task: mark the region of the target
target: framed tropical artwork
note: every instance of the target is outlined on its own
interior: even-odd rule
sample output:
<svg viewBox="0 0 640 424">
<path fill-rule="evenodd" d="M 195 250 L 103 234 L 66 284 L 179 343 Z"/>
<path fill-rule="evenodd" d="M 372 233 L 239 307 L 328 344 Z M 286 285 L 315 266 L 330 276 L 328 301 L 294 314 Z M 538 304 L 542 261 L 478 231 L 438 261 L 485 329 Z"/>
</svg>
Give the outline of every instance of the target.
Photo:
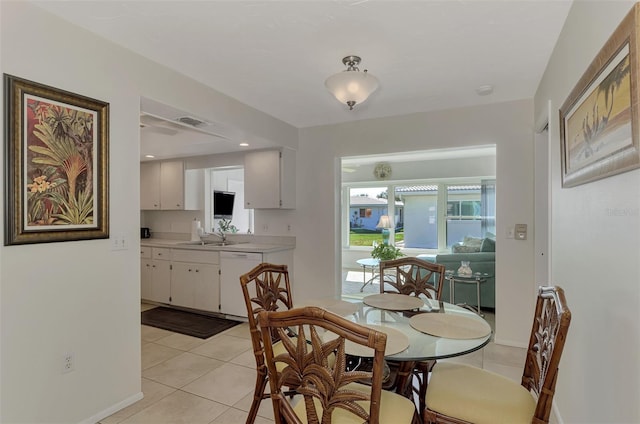
<svg viewBox="0 0 640 424">
<path fill-rule="evenodd" d="M 560 127 L 562 174 L 562 187 L 572 187 L 602 178 L 614 175 L 640 167 L 639 124 L 638 110 L 640 95 L 638 88 L 639 69 L 638 24 L 640 7 L 638 3 L 631 10 L 605 44 L 570 94 L 560 110 Z"/>
<path fill-rule="evenodd" d="M 10 245 L 108 238 L 108 147 L 109 107 L 107 103 L 9 75 L 4 73 L 5 122 L 5 245 Z"/>
</svg>

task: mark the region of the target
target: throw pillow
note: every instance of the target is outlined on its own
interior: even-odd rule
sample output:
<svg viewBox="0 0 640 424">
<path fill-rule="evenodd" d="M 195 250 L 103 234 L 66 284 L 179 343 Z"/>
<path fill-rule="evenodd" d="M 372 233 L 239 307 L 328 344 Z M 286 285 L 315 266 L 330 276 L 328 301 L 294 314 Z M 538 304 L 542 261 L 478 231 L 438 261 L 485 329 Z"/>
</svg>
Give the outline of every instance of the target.
<svg viewBox="0 0 640 424">
<path fill-rule="evenodd" d="M 452 253 L 476 253 L 480 251 L 480 248 L 477 246 L 470 246 L 462 244 L 452 245 Z"/>
<path fill-rule="evenodd" d="M 478 247 L 478 251 L 480 247 L 483 239 L 469 236 L 464 237 L 464 238 L 462 243 L 467 246 Z"/>
<path fill-rule="evenodd" d="M 482 252 L 495 252 L 495 240 L 494 240 L 490 238 L 484 238 L 482 242 L 480 250 Z"/>
</svg>

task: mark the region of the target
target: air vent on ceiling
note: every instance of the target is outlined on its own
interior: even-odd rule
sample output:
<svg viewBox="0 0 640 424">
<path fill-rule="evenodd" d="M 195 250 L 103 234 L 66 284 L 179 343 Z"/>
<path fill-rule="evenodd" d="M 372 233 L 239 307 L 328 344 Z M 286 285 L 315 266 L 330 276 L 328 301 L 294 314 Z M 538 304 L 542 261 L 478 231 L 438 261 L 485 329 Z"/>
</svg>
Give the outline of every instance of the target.
<svg viewBox="0 0 640 424">
<path fill-rule="evenodd" d="M 185 116 L 177 118 L 177 121 L 195 127 L 205 124 L 205 122 L 196 118 L 188 116 Z"/>
</svg>

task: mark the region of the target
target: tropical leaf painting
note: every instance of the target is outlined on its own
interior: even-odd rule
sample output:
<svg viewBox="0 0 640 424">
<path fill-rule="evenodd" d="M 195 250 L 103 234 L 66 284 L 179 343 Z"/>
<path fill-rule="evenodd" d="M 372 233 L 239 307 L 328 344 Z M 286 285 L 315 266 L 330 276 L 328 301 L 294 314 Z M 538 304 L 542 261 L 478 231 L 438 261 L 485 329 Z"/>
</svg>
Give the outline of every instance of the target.
<svg viewBox="0 0 640 424">
<path fill-rule="evenodd" d="M 592 86 L 591 90 L 569 116 L 567 123 L 567 135 L 568 171 L 579 169 L 632 144 L 631 111 L 631 93 L 630 60 L 628 50 L 620 54 L 604 72 L 597 85 Z"/>
<path fill-rule="evenodd" d="M 5 197 L 4 246 L 109 238 L 109 103 L 7 74 L 3 74 L 5 101 Z"/>
<path fill-rule="evenodd" d="M 80 228 L 93 225 L 95 208 L 94 199 L 94 180 L 95 112 L 78 108 L 32 96 L 26 96 L 25 103 L 26 134 L 25 167 L 26 194 L 25 223 L 27 228 L 57 227 L 62 225 Z"/>
</svg>

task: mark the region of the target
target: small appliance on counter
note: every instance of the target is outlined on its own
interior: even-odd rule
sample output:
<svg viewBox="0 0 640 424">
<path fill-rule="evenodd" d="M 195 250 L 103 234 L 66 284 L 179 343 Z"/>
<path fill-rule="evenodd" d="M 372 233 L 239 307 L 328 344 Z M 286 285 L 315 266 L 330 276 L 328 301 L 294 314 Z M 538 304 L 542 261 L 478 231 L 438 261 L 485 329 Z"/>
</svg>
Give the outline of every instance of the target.
<svg viewBox="0 0 640 424">
<path fill-rule="evenodd" d="M 150 228 L 146 227 L 142 227 L 141 229 L 141 233 L 140 237 L 143 239 L 152 237 L 151 236 L 151 233 Z"/>
</svg>

